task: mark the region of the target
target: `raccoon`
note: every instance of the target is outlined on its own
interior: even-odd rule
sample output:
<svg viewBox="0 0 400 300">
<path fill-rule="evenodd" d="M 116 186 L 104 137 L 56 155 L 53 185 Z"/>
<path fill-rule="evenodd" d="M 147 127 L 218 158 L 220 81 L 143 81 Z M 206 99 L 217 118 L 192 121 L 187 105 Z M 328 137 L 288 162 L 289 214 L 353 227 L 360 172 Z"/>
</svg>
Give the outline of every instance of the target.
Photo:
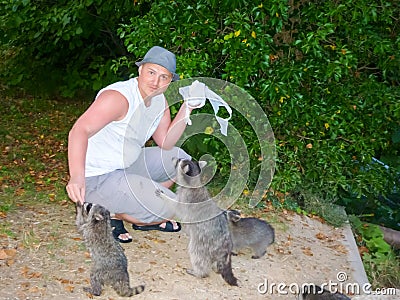
<svg viewBox="0 0 400 300">
<path fill-rule="evenodd" d="M 258 259 L 265 255 L 267 247 L 273 243 L 275 239 L 275 235 L 274 228 L 264 220 L 251 217 L 249 218 L 241 218 L 239 210 L 228 210 L 226 213 L 227 218 L 233 244 L 233 253 L 235 254 L 243 248 L 251 248 L 253 251 L 252 259 Z"/>
<path fill-rule="evenodd" d="M 178 159 L 173 158 L 173 162 L 176 166 L 176 182 L 178 185 L 176 192 L 178 198 L 174 199 L 170 198 L 159 189 L 156 194 L 166 200 L 177 202 L 176 215 L 184 221 L 189 238 L 188 250 L 192 266 L 192 270 L 187 270 L 187 273 L 200 278 L 207 277 L 212 269 L 219 273 L 228 284 L 234 286 L 238 286 L 237 279 L 232 272 L 231 261 L 232 242 L 229 230 L 227 220 L 223 212 L 211 198 L 206 188 L 201 184 L 200 175 L 202 169 L 207 163 L 203 161 L 196 162 L 192 160 Z"/>
<path fill-rule="evenodd" d="M 308 286 L 304 286 L 302 293 L 302 298 L 300 299 L 307 300 L 349 300 L 352 299 L 343 294 L 338 292 L 334 293 L 331 293 L 331 292 L 316 285 L 310 285 Z"/>
<path fill-rule="evenodd" d="M 131 288 L 129 282 L 129 275 L 127 269 L 127 259 L 121 246 L 113 237 L 110 221 L 110 212 L 102 206 L 97 204 L 87 203 L 82 204 L 77 203 L 76 223 L 78 230 L 83 236 L 84 241 L 91 254 L 92 266 L 90 276 L 91 287 L 84 288 L 85 291 L 97 296 L 101 294 L 103 285 L 107 284 L 111 286 L 120 296 L 127 297 L 143 292 L 145 286 L 141 285 Z"/>
</svg>

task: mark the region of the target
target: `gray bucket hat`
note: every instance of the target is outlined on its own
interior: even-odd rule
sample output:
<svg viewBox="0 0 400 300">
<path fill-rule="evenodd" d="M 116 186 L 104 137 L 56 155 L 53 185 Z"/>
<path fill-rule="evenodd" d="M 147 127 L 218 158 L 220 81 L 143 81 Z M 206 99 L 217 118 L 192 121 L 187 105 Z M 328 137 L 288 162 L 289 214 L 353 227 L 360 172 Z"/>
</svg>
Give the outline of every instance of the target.
<svg viewBox="0 0 400 300">
<path fill-rule="evenodd" d="M 173 79 L 171 80 L 176 81 L 180 79 L 179 75 L 175 73 L 176 69 L 176 60 L 175 55 L 171 52 L 163 48 L 158 46 L 154 46 L 147 52 L 143 59 L 143 60 L 136 62 L 136 65 L 139 66 L 145 63 L 152 63 L 157 64 L 165 68 L 170 72 L 173 74 Z"/>
</svg>

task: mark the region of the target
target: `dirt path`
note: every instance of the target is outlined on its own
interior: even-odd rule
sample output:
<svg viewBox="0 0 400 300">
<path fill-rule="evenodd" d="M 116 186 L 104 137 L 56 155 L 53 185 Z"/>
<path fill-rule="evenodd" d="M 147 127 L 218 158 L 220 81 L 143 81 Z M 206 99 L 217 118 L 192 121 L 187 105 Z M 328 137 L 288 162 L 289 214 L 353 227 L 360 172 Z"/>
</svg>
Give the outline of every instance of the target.
<svg viewBox="0 0 400 300">
<path fill-rule="evenodd" d="M 208 278 L 198 279 L 186 274 L 185 268 L 190 266 L 187 251 L 187 238 L 184 233 L 140 232 L 129 229 L 134 238 L 133 243 L 123 245 L 129 261 L 129 270 L 132 285 L 143 283 L 147 286 L 145 291 L 133 299 L 297 299 L 288 288 L 281 288 L 288 295 L 279 295 L 277 285 L 281 283 L 295 288 L 295 284 L 310 283 L 338 282 L 337 277 L 338 272 L 345 272 L 348 277 L 346 282 L 353 282 L 352 271 L 349 262 L 348 250 L 343 242 L 343 229 L 335 229 L 317 220 L 286 212 L 270 212 L 268 218 L 276 231 L 276 243 L 269 248 L 267 256 L 254 261 L 247 252 L 233 258 L 233 270 L 240 283 L 240 287 L 229 287 L 218 274 L 213 274 Z M 74 225 L 75 212 L 72 203 L 66 202 L 62 205 L 52 204 L 38 206 L 22 205 L 2 220 L 3 226 L 11 230 L 16 236 L 12 238 L 5 234 L 0 237 L 0 299 L 88 299 L 90 295 L 85 294 L 81 288 L 88 285 L 90 262 L 90 258 Z M 112 289 L 106 288 L 98 299 L 120 299 Z"/>
</svg>

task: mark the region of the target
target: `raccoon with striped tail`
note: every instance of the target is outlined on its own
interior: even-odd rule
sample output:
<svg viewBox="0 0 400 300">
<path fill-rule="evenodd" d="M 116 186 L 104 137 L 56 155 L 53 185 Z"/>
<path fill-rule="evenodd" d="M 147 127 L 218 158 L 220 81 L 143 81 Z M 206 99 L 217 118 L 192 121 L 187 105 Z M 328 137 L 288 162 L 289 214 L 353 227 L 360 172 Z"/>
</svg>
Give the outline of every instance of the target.
<svg viewBox="0 0 400 300">
<path fill-rule="evenodd" d="M 228 284 L 234 286 L 238 285 L 237 280 L 232 271 L 231 260 L 232 242 L 228 226 L 228 221 L 221 208 L 219 208 L 201 182 L 200 174 L 206 163 L 205 161 L 197 161 L 173 158 L 173 161 L 176 166 L 176 181 L 177 185 L 176 195 L 176 199 L 171 199 L 159 189 L 156 194 L 174 205 L 176 209 L 176 216 L 184 222 L 189 236 L 189 241 L 188 250 L 192 268 L 186 272 L 200 278 L 207 277 L 212 269 L 219 273 Z"/>
<path fill-rule="evenodd" d="M 83 236 L 84 241 L 91 255 L 92 265 L 90 275 L 91 286 L 83 290 L 97 296 L 101 295 L 102 289 L 104 284 L 111 285 L 114 290 L 121 296 L 128 297 L 141 293 L 144 289 L 144 284 L 131 288 L 129 282 L 129 274 L 127 268 L 128 263 L 122 247 L 114 238 L 112 233 L 110 213 L 107 209 L 100 205 L 86 202 L 82 204 L 78 202 L 76 205 L 76 223 L 78 230 Z"/>
</svg>

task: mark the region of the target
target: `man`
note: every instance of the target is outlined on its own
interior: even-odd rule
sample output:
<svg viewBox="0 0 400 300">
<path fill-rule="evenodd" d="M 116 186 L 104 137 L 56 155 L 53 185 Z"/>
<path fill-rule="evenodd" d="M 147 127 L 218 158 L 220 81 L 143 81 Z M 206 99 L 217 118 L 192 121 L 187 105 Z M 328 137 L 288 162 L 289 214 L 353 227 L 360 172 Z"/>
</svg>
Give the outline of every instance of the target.
<svg viewBox="0 0 400 300">
<path fill-rule="evenodd" d="M 99 91 L 94 102 L 78 119 L 69 133 L 68 146 L 68 155 L 70 178 L 66 188 L 71 201 L 82 203 L 86 201 L 103 205 L 116 217 L 112 222 L 114 237 L 121 242 L 131 242 L 132 238 L 124 227 L 122 220 L 133 224 L 134 229 L 145 230 L 179 231 L 181 225 L 171 220 L 174 211 L 154 193 L 156 189 L 161 189 L 168 194 L 174 195 L 168 188 L 173 184 L 174 168 L 171 157 L 190 158 L 184 151 L 174 146 L 186 128 L 185 116 L 186 104 L 182 104 L 175 118 L 171 121 L 170 111 L 163 93 L 172 81 L 180 79 L 176 72 L 176 55 L 161 47 L 155 46 L 148 51 L 142 61 L 136 63 L 138 67 L 138 77 L 125 81 L 115 83 Z M 152 137 L 158 147 L 144 147 L 146 141 Z"/>
</svg>

